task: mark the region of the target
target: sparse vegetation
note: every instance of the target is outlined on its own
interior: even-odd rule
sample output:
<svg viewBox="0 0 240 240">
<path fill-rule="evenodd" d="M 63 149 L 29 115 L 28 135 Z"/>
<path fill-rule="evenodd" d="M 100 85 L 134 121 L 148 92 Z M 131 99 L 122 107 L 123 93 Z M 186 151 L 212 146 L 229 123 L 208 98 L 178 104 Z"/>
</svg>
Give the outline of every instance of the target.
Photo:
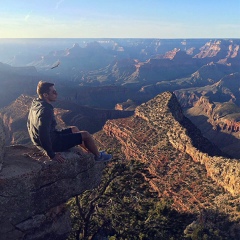
<svg viewBox="0 0 240 240">
<path fill-rule="evenodd" d="M 153 239 L 170 239 L 174 240 L 185 239 L 193 240 L 202 239 L 229 239 L 230 233 L 230 229 L 233 225 L 226 216 L 217 211 L 205 211 L 203 215 L 198 216 L 198 213 L 190 213 L 190 211 L 182 212 L 173 209 L 174 203 L 171 198 L 159 197 L 157 192 L 154 192 L 146 180 L 146 176 L 151 177 L 146 165 L 137 161 L 122 161 L 115 159 L 105 170 L 102 181 L 99 187 L 91 191 L 87 191 L 82 194 L 71 199 L 68 204 L 71 210 L 73 228 L 68 240 L 83 239 L 108 239 L 112 240 L 131 239 L 140 239 L 144 240 Z M 197 223 L 192 230 L 187 232 L 183 231 L 197 219 Z M 163 158 L 163 168 L 168 162 L 168 158 Z M 198 184 L 193 182 L 191 186 L 196 188 Z M 202 195 L 197 197 L 201 199 Z"/>
<path fill-rule="evenodd" d="M 166 199 L 159 199 L 156 192 L 153 192 L 144 178 L 142 173 L 147 171 L 144 164 L 134 161 L 120 163 L 116 161 L 109 166 L 106 170 L 101 184 L 98 188 L 92 191 L 87 191 L 81 195 L 77 196 L 69 201 L 69 205 L 71 209 L 73 224 L 73 230 L 68 240 L 79 239 L 87 239 L 91 238 L 102 239 L 98 236 L 107 237 L 110 239 L 171 239 L 179 239 L 183 238 L 183 229 L 194 219 L 194 215 L 180 214 L 171 208 L 171 203 Z"/>
</svg>

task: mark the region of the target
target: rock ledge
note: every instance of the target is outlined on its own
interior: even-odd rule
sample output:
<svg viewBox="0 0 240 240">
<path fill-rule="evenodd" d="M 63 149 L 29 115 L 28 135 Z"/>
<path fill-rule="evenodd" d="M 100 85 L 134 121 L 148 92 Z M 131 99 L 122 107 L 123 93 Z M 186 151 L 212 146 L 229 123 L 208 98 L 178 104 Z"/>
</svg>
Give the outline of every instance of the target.
<svg viewBox="0 0 240 240">
<path fill-rule="evenodd" d="M 30 148 L 22 146 L 11 146 L 5 148 L 5 154 L 3 166 L 0 173 L 0 210 L 1 214 L 0 225 L 0 232 L 1 240 L 10 239 L 64 239 L 70 230 L 70 224 L 69 213 L 62 205 L 73 196 L 80 194 L 86 190 L 95 188 L 100 183 L 102 171 L 105 164 L 95 162 L 92 154 L 85 154 L 80 148 L 75 148 L 70 152 L 63 153 L 66 159 L 65 163 L 61 164 L 49 160 L 37 152 L 35 148 Z"/>
</svg>

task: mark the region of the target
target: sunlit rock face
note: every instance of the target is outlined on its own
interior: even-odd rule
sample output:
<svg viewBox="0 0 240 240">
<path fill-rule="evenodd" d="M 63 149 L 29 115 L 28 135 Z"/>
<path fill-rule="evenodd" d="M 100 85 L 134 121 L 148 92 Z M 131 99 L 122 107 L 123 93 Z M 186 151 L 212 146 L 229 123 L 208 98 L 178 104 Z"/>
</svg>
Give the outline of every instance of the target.
<svg viewBox="0 0 240 240">
<path fill-rule="evenodd" d="M 177 211 L 199 215 L 199 219 L 203 219 L 199 212 L 206 212 L 210 210 L 209 217 L 210 219 L 215 209 L 222 214 L 226 215 L 230 219 L 236 222 L 236 232 L 228 239 L 239 239 L 239 219 L 240 213 L 235 211 L 239 205 L 240 183 L 240 174 L 239 176 L 240 163 L 239 159 L 230 159 L 205 137 L 204 138 L 201 132 L 185 115 L 175 95 L 170 92 L 164 92 L 147 102 L 142 104 L 136 108 L 133 116 L 123 119 L 108 120 L 102 131 L 94 135 L 98 142 L 105 144 L 103 147 L 119 148 L 122 158 L 131 162 L 135 160 L 142 162 L 145 167 L 142 174 L 152 190 L 157 193 L 160 200 L 165 199 L 171 202 L 171 207 Z M 201 225 L 206 223 L 201 220 Z M 229 206 L 231 201 L 232 206 Z"/>
<path fill-rule="evenodd" d="M 164 92 L 151 100 L 143 104 L 136 108 L 134 116 L 126 119 L 109 120 L 105 125 L 103 130 L 107 135 L 116 139 L 120 144 L 127 159 L 135 159 L 143 161 L 150 164 L 153 171 L 158 171 L 157 166 L 163 164 L 162 161 L 163 156 L 167 156 L 171 159 L 176 159 L 183 154 L 190 156 L 194 162 L 201 163 L 205 168 L 207 172 L 207 176 L 209 176 L 220 186 L 235 196 L 240 195 L 240 178 L 239 174 L 240 162 L 238 159 L 229 159 L 214 145 L 201 135 L 201 133 L 183 114 L 179 103 L 175 95 L 170 92 Z"/>
<path fill-rule="evenodd" d="M 15 239 L 65 239 L 71 228 L 70 216 L 68 211 L 63 205 L 72 197 L 78 195 L 87 190 L 95 188 L 100 182 L 103 168 L 106 166 L 100 163 L 95 163 L 94 158 L 92 154 L 84 153 L 80 148 L 75 148 L 68 152 L 62 153 L 66 160 L 63 164 L 52 161 L 38 152 L 34 147 L 30 148 L 19 145 L 6 147 L 3 165 L 0 174 L 0 210 L 1 214 L 0 225 L 0 240 Z"/>
</svg>

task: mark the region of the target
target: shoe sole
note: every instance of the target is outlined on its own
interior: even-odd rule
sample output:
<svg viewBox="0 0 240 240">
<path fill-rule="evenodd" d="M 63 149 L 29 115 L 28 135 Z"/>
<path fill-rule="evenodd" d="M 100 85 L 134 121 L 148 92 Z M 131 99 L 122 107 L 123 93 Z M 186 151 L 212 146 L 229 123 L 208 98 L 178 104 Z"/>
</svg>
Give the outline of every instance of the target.
<svg viewBox="0 0 240 240">
<path fill-rule="evenodd" d="M 112 160 L 112 158 L 105 160 L 95 160 L 95 162 L 108 162 Z"/>
</svg>

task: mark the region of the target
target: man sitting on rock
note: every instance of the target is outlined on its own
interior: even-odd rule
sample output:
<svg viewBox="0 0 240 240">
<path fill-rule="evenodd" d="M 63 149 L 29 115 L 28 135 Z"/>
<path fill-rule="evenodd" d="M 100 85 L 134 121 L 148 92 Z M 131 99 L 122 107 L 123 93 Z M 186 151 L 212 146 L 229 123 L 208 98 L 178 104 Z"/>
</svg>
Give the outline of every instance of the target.
<svg viewBox="0 0 240 240">
<path fill-rule="evenodd" d="M 35 146 L 44 151 L 51 159 L 61 163 L 66 159 L 59 153 L 65 151 L 77 145 L 82 145 L 90 152 L 95 155 L 95 160 L 103 162 L 109 161 L 112 159 L 112 155 L 108 154 L 104 151 L 99 152 L 91 135 L 86 131 L 80 131 L 76 126 L 72 126 L 68 128 L 60 130 L 55 129 L 57 125 L 54 114 L 54 107 L 50 104 L 56 100 L 58 95 L 53 83 L 41 81 L 38 83 L 37 90 L 38 98 L 34 99 L 29 112 L 27 124 L 28 130 L 31 140 Z"/>
</svg>

